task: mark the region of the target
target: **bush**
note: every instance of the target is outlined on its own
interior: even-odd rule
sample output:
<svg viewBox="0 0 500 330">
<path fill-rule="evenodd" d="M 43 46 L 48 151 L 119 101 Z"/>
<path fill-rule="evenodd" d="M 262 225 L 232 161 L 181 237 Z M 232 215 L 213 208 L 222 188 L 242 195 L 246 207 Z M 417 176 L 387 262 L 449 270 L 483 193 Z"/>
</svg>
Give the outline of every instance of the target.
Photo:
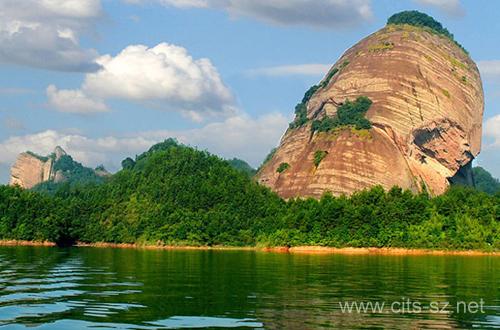
<svg viewBox="0 0 500 330">
<path fill-rule="evenodd" d="M 321 162 L 326 156 L 329 153 L 326 151 L 319 150 L 315 152 L 314 157 L 314 163 L 317 168 Z"/>
<path fill-rule="evenodd" d="M 290 165 L 287 163 L 281 163 L 277 169 L 276 171 L 279 173 L 281 173 L 285 171 L 290 168 Z"/>
<path fill-rule="evenodd" d="M 319 85 L 315 85 L 309 88 L 306 92 L 301 102 L 302 103 L 297 104 L 295 108 L 295 118 L 293 122 L 289 124 L 289 128 L 292 129 L 301 127 L 309 121 L 307 117 L 307 105 L 312 97 L 319 89 L 324 88 L 328 85 L 333 77 L 339 72 L 339 68 L 333 68 Z M 346 59 L 341 66 L 342 68 L 346 67 L 349 63 Z"/>
<path fill-rule="evenodd" d="M 371 127 L 369 120 L 364 117 L 373 102 L 370 99 L 364 96 L 362 96 L 357 98 L 354 102 L 347 101 L 337 109 L 337 113 L 335 117 L 327 117 L 322 120 L 318 120 L 314 121 L 311 127 L 312 131 L 326 132 L 341 127 L 352 126 L 359 130 L 364 129 L 370 129 Z"/>
<path fill-rule="evenodd" d="M 307 123 L 308 122 L 307 113 L 307 107 L 305 103 L 298 103 L 295 109 L 295 119 L 292 123 L 288 124 L 291 129 L 300 127 Z"/>
</svg>

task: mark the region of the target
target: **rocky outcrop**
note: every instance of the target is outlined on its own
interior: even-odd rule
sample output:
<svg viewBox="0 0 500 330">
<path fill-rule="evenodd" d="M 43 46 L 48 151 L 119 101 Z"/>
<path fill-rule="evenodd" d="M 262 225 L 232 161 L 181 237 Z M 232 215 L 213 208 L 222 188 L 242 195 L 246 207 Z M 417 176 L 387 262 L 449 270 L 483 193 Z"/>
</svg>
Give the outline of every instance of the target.
<svg viewBox="0 0 500 330">
<path fill-rule="evenodd" d="M 450 39 L 427 29 L 408 25 L 390 25 L 364 39 L 348 50 L 337 62 L 323 81 L 313 92 L 306 105 L 307 122 L 286 131 L 275 154 L 260 170 L 257 175 L 259 182 L 273 189 L 284 198 L 303 196 L 319 197 L 326 191 L 335 195 L 346 194 L 376 185 L 381 185 L 386 189 L 397 186 L 417 192 L 425 187 L 432 194 L 442 194 L 453 180 L 470 181 L 470 164 L 480 151 L 484 101 L 481 79 L 478 69 L 466 52 Z M 311 126 L 315 120 L 335 117 L 340 106 L 347 100 L 354 100 L 361 96 L 367 96 L 373 102 L 365 116 L 373 126 L 369 129 L 357 129 L 352 126 L 345 126 L 326 132 L 312 131 Z M 315 161 L 315 155 L 319 150 L 325 155 L 317 165 Z M 289 168 L 280 172 L 276 170 L 285 162 Z"/>
<path fill-rule="evenodd" d="M 55 171 L 53 167 L 62 157 L 68 154 L 59 146 L 57 146 L 52 154 L 48 156 L 41 156 L 29 151 L 20 154 L 11 169 L 11 174 L 10 185 L 17 185 L 26 189 L 30 189 L 38 184 L 48 181 L 61 182 L 66 179 L 61 171 Z"/>
<path fill-rule="evenodd" d="M 74 161 L 60 146 L 55 148 L 54 152 L 47 156 L 41 156 L 31 152 L 25 152 L 20 154 L 11 169 L 10 185 L 17 185 L 26 189 L 30 189 L 41 183 L 47 182 L 58 183 L 69 181 L 76 181 L 80 182 L 87 181 L 91 181 L 95 182 L 111 175 L 102 165 L 94 170 L 84 167 L 79 163 Z"/>
<path fill-rule="evenodd" d="M 42 182 L 50 180 L 53 160 L 47 157 L 41 157 L 35 154 L 28 152 L 20 154 L 11 169 L 10 185 L 17 185 L 23 188 L 29 189 Z"/>
</svg>

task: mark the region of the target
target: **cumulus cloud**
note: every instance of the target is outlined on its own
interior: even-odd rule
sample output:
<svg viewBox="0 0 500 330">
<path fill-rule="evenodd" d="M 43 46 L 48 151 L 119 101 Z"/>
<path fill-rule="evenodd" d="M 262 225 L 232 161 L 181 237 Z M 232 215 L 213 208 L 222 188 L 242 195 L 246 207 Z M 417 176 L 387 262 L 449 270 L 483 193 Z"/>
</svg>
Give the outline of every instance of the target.
<svg viewBox="0 0 500 330">
<path fill-rule="evenodd" d="M 486 121 L 484 127 L 484 136 L 492 139 L 493 143 L 485 147 L 488 148 L 500 148 L 500 115 L 495 115 L 497 116 L 492 117 L 487 120 Z"/>
<path fill-rule="evenodd" d="M 90 98 L 80 90 L 59 90 L 53 85 L 48 86 L 46 91 L 48 99 L 49 105 L 57 109 L 62 112 L 87 114 L 88 113 L 105 112 L 109 110 L 107 106 L 101 101 Z"/>
<path fill-rule="evenodd" d="M 79 71 L 83 72 L 94 71 L 99 67 L 94 61 L 98 54 L 94 49 L 83 49 L 79 43 L 79 35 L 86 30 L 88 26 L 102 15 L 101 0 L 1 0 L 0 5 L 0 62 L 9 63 L 60 71 Z"/>
<path fill-rule="evenodd" d="M 259 0 L 127 0 L 131 3 L 158 2 L 166 6 L 172 6 L 180 8 L 213 8 L 223 10 L 233 17 L 248 17 L 276 25 L 290 26 L 295 25 L 325 28 L 339 28 L 359 25 L 373 16 L 370 4 L 370 0 Z"/>
<path fill-rule="evenodd" d="M 5 168 L 12 165 L 19 153 L 30 150 L 43 155 L 51 153 L 56 146 L 60 145 L 77 160 L 88 166 L 94 167 L 103 163 L 110 171 L 119 169 L 121 160 L 129 156 L 133 156 L 147 150 L 150 146 L 167 138 L 172 137 L 177 138 L 180 142 L 206 150 L 226 158 L 238 157 L 248 161 L 254 166 L 258 166 L 270 149 L 276 146 L 290 119 L 280 114 L 275 113 L 253 118 L 245 114 L 229 118 L 222 122 L 212 123 L 200 128 L 179 131 L 173 130 L 148 131 L 116 136 L 109 136 L 92 138 L 77 132 L 64 132 L 49 130 L 33 134 L 14 136 L 0 142 L 0 168 Z M 0 177 L 5 177 L 5 173 L 0 173 Z"/>
<path fill-rule="evenodd" d="M 262 116 L 254 119 L 245 114 L 229 118 L 222 122 L 208 124 L 202 128 L 183 131 L 163 132 L 154 132 L 153 134 L 160 137 L 169 136 L 173 136 L 183 143 L 204 149 L 226 158 L 238 157 L 247 161 L 254 166 L 258 166 L 267 154 L 272 148 L 276 147 L 283 133 L 288 126 L 291 119 L 277 113 Z"/>
<path fill-rule="evenodd" d="M 273 77 L 278 76 L 296 76 L 300 75 L 307 76 L 319 76 L 324 75 L 328 72 L 331 67 L 331 64 L 300 64 L 296 65 L 290 65 L 269 67 L 253 69 L 247 71 L 246 73 L 250 76 L 269 76 Z"/>
<path fill-rule="evenodd" d="M 462 16 L 466 13 L 460 2 L 460 0 L 413 0 L 416 2 L 422 5 L 430 6 L 435 7 L 442 11 L 451 16 Z"/>
<path fill-rule="evenodd" d="M 495 78 L 500 78 L 500 60 L 491 60 L 489 61 L 479 61 L 478 64 L 479 69 L 482 75 L 486 77 Z"/>
<path fill-rule="evenodd" d="M 210 60 L 205 58 L 193 59 L 185 48 L 165 43 L 161 43 L 151 48 L 141 45 L 130 45 L 115 56 L 105 55 L 98 58 L 97 62 L 101 67 L 96 73 L 87 73 L 80 90 L 63 90 L 59 91 L 53 86 L 49 86 L 47 93 L 50 101 L 58 95 L 58 102 L 50 102 L 57 110 L 69 112 L 92 112 L 105 110 L 105 105 L 99 100 L 116 99 L 140 102 L 160 109 L 180 111 L 194 120 L 199 120 L 208 115 L 226 115 L 234 114 L 235 110 L 233 96 L 229 89 L 225 86 L 217 70 Z"/>
</svg>

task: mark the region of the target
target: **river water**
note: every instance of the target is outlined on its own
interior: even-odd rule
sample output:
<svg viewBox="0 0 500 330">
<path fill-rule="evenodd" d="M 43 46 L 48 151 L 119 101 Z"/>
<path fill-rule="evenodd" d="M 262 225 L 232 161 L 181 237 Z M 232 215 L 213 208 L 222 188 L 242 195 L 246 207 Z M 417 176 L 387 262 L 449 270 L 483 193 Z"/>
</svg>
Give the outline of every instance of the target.
<svg viewBox="0 0 500 330">
<path fill-rule="evenodd" d="M 0 247 L 0 329 L 167 329 L 186 328 L 213 329 L 228 328 L 251 329 L 353 329 L 380 328 L 401 329 L 500 328 L 500 258 L 492 256 L 419 256 L 343 255 L 296 255 L 251 251 L 147 250 L 95 248 Z"/>
</svg>

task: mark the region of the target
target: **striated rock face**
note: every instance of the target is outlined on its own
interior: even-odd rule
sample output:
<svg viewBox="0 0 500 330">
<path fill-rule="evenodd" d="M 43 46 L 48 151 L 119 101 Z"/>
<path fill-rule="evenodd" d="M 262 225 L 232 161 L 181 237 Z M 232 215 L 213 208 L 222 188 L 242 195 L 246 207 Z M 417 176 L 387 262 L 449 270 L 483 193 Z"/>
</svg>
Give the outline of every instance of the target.
<svg viewBox="0 0 500 330">
<path fill-rule="evenodd" d="M 431 194 L 442 194 L 452 182 L 471 182 L 470 163 L 480 151 L 484 100 L 480 74 L 475 64 L 468 55 L 451 40 L 425 29 L 407 25 L 390 25 L 364 39 L 348 50 L 337 62 L 307 103 L 307 122 L 301 126 L 287 129 L 275 154 L 261 169 L 257 175 L 258 180 L 285 198 L 301 196 L 319 197 L 327 191 L 335 195 L 346 194 L 376 185 L 381 185 L 387 189 L 395 185 L 418 192 L 424 185 Z M 312 132 L 311 127 L 313 121 L 335 116 L 338 108 L 346 100 L 353 100 L 361 96 L 366 96 L 373 102 L 365 117 L 372 123 L 372 128 L 365 130 L 356 129 L 351 126 L 344 126 L 328 132 Z M 317 151 L 322 151 L 326 154 L 317 167 L 313 158 Z M 280 173 L 276 170 L 283 162 L 290 165 Z"/>
<path fill-rule="evenodd" d="M 57 146 L 51 155 L 44 157 L 31 152 L 25 152 L 20 154 L 11 169 L 10 185 L 17 185 L 26 189 L 30 189 L 40 183 L 48 181 L 61 182 L 65 180 L 63 173 L 60 171 L 54 171 L 53 167 L 55 163 L 61 159 L 61 157 L 68 155 L 61 147 Z"/>
<path fill-rule="evenodd" d="M 31 153 L 26 152 L 20 154 L 11 169 L 10 185 L 17 185 L 23 188 L 29 189 L 42 182 L 50 180 L 51 175 L 52 163 L 53 162 L 52 158 L 44 158 Z"/>
</svg>

